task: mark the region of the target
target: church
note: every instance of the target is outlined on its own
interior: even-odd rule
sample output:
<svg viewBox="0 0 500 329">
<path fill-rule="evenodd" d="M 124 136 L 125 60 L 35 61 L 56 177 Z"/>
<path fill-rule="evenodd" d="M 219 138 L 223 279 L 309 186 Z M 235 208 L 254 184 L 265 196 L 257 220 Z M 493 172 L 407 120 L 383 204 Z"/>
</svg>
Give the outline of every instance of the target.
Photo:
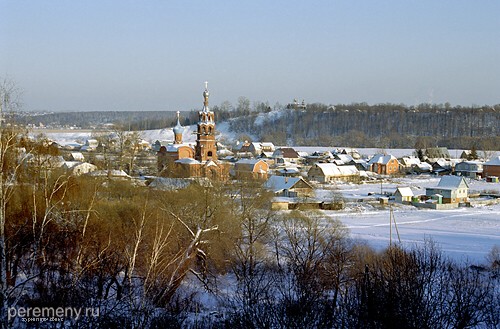
<svg viewBox="0 0 500 329">
<path fill-rule="evenodd" d="M 174 143 L 161 147 L 157 155 L 158 176 L 181 178 L 199 178 L 204 177 L 217 180 L 227 180 L 229 177 L 230 164 L 218 161 L 215 134 L 215 117 L 214 112 L 209 109 L 209 98 L 208 83 L 205 81 L 205 89 L 203 93 L 203 109 L 198 112 L 198 119 L 196 135 L 197 137 L 195 146 L 182 141 L 182 136 L 185 128 L 180 125 L 180 112 L 177 112 L 177 125 L 173 128 L 174 136 Z"/>
</svg>

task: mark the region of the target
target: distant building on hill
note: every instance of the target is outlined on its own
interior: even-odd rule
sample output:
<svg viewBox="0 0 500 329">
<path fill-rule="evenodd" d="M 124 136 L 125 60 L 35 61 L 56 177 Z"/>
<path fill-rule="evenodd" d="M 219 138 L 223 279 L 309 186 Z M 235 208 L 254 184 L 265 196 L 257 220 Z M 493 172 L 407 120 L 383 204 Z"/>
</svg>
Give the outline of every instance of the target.
<svg viewBox="0 0 500 329">
<path fill-rule="evenodd" d="M 292 103 L 287 104 L 286 108 L 289 109 L 300 110 L 304 110 L 308 107 L 307 106 L 304 99 L 300 104 L 297 99 L 294 99 Z"/>
</svg>

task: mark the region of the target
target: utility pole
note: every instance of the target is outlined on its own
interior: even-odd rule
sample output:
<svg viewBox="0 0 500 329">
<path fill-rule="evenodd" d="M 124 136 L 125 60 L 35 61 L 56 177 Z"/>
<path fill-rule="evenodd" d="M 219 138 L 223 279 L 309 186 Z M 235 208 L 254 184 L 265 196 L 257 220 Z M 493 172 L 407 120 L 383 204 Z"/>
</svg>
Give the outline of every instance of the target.
<svg viewBox="0 0 500 329">
<path fill-rule="evenodd" d="M 391 205 L 389 203 L 390 211 L 390 247 L 392 247 L 392 224 L 393 222 L 397 233 L 397 235 L 399 244 L 401 244 L 401 241 L 398 228 L 397 225 L 394 215 L 393 210 Z"/>
</svg>

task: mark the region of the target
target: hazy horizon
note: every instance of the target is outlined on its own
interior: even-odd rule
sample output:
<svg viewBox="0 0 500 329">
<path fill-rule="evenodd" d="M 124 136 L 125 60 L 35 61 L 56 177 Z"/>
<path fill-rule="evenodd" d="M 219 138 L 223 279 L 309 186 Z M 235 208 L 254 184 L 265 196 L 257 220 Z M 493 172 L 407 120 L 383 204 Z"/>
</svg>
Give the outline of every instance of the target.
<svg viewBox="0 0 500 329">
<path fill-rule="evenodd" d="M 187 111 L 202 107 L 204 80 L 209 82 L 211 107 L 227 100 L 236 106 L 238 97 L 244 96 L 251 100 L 285 104 L 295 99 L 330 104 L 369 103 L 402 103 L 408 106 L 424 103 L 449 103 L 463 106 L 500 104 L 500 88 L 500 2 L 494 1 L 383 1 L 319 1 L 312 3 L 297 1 L 204 2 L 118 1 L 113 0 L 76 2 L 57 0 L 24 1 L 2 0 L 3 17 L 0 23 L 0 77 L 11 79 L 23 90 L 23 110 L 66 112 L 89 111 Z"/>
</svg>

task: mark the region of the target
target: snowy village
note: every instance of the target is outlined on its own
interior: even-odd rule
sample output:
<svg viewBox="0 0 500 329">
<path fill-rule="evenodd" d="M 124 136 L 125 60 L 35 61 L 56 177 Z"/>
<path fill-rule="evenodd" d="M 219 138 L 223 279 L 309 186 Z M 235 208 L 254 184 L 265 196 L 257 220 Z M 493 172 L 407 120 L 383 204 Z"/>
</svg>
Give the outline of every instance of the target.
<svg viewBox="0 0 500 329">
<path fill-rule="evenodd" d="M 136 194 L 151 193 L 164 196 L 153 202 L 161 211 L 156 215 L 145 202 L 142 214 L 133 215 L 137 210 L 113 210 L 132 212 L 124 217 L 117 212 L 117 218 L 130 218 L 133 234 L 129 243 L 137 247 L 153 242 L 151 258 L 140 259 L 140 248 L 126 258 L 125 272 L 119 265 L 109 278 L 103 277 L 97 296 L 107 303 L 121 299 L 125 288 L 158 289 L 165 284 L 164 290 L 143 291 L 144 296 L 155 296 L 151 304 L 141 306 L 144 311 L 195 290 L 197 304 L 200 298 L 209 300 L 208 304 L 199 305 L 199 321 L 205 324 L 227 321 L 233 307 L 241 304 L 232 299 L 240 293 L 211 280 L 232 281 L 239 287 L 238 271 L 257 270 L 267 257 L 266 253 L 279 255 L 287 250 L 297 232 L 302 232 L 301 243 L 323 244 L 322 239 L 340 241 L 346 238 L 342 252 L 365 244 L 374 252 L 392 251 L 391 247 L 435 253 L 434 248 L 451 262 L 469 263 L 478 269 L 475 275 L 484 275 L 498 256 L 500 205 L 500 157 L 496 153 L 473 150 L 449 150 L 443 146 L 418 150 L 402 149 L 376 149 L 341 147 L 277 146 L 271 141 L 238 140 L 222 123 L 222 131 L 218 131 L 217 114 L 209 108 L 210 91 L 206 82 L 196 126 L 182 126 L 180 112 L 173 112 L 175 125 L 156 130 L 142 131 L 116 130 L 111 123 L 99 131 L 82 132 L 77 129 L 55 132 L 38 127 L 30 129 L 30 140 L 41 145 L 30 153 L 23 147 L 23 161 L 35 168 L 36 179 L 49 195 L 42 226 L 50 227 L 55 212 L 66 203 L 64 195 L 71 192 L 70 184 L 94 186 L 82 211 L 83 244 L 86 229 L 92 231 L 103 224 L 101 215 L 89 212 L 101 198 L 110 205 L 123 199 L 136 204 Z M 152 226 L 156 232 L 146 233 L 147 222 L 144 216 L 164 216 L 165 212 L 173 221 L 186 227 L 189 234 L 178 252 L 186 252 L 185 256 L 163 255 L 161 251 L 172 238 L 170 233 L 157 232 L 168 228 L 157 223 Z M 255 257 L 263 257 L 260 261 L 232 269 L 211 279 L 207 274 L 218 272 L 225 266 L 215 265 L 229 255 L 219 250 L 232 239 L 239 241 L 236 256 L 237 263 Z M 131 277 L 141 278 L 142 266 L 149 264 L 150 270 L 159 271 L 167 259 L 171 262 L 167 276 L 170 283 L 147 282 L 147 276 L 134 283 Z M 213 230 L 227 236 L 218 242 L 221 246 L 203 246 L 202 237 L 210 236 Z M 272 251 L 269 242 L 283 243 L 287 240 L 285 249 Z M 235 231 L 234 216 L 242 216 L 242 232 Z M 187 312 L 189 327 L 196 318 L 189 307 L 181 312 Z M 298 110 L 293 108 L 259 114 L 274 117 L 284 114 L 274 112 Z M 305 257 L 304 251 L 297 250 L 285 257 Z M 235 304 L 221 305 L 218 300 L 223 295 Z M 261 279 L 271 285 L 269 272 L 263 271 Z M 200 292 L 201 283 L 218 292 Z M 261 289 L 260 285 L 247 284 L 245 289 Z M 95 252 L 104 253 L 108 247 L 97 247 Z M 254 252 L 267 244 L 268 252 Z M 301 103 L 300 111 L 307 111 L 306 103 Z M 303 319 L 288 319 L 294 323 L 302 323 Z M 191 222 L 199 215 L 202 223 Z M 204 269 L 212 261 L 213 270 Z M 315 314 L 319 304 L 309 310 Z M 243 281 L 251 278 L 241 273 Z M 321 297 L 321 303 L 332 301 Z M 256 235 L 253 241 L 247 234 Z M 491 155 L 488 160 L 480 155 Z M 140 321 L 151 321 L 147 316 Z M 257 321 L 253 318 L 241 321 Z"/>
<path fill-rule="evenodd" d="M 2 1 L 0 68 L 0 329 L 166 329 L 365 329 L 500 329 L 500 26 L 498 1 L 261 1 L 27 1 Z"/>
</svg>

